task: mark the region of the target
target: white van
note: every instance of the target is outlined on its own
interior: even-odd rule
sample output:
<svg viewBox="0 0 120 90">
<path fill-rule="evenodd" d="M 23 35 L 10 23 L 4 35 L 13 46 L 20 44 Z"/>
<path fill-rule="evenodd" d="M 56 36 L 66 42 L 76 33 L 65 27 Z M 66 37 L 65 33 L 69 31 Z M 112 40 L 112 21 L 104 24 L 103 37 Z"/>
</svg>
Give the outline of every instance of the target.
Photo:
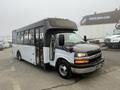
<svg viewBox="0 0 120 90">
<path fill-rule="evenodd" d="M 9 48 L 10 46 L 9 42 L 5 41 L 4 40 L 3 47 L 5 48 Z"/>
<path fill-rule="evenodd" d="M 120 25 L 116 26 L 116 28 L 117 29 L 113 30 L 113 35 L 105 37 L 105 40 L 104 41 L 106 45 L 110 48 L 120 48 Z"/>
</svg>

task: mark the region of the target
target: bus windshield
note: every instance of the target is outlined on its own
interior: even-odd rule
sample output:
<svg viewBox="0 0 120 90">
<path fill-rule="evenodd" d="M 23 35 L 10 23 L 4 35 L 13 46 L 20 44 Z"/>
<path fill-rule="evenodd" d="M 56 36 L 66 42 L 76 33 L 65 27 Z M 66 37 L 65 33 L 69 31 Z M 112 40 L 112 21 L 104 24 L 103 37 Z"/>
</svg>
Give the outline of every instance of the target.
<svg viewBox="0 0 120 90">
<path fill-rule="evenodd" d="M 116 29 L 113 31 L 113 35 L 120 35 L 120 29 Z"/>
<path fill-rule="evenodd" d="M 80 35 L 77 34 L 73 32 L 74 33 L 60 33 L 63 34 L 65 37 L 65 45 L 68 46 L 75 45 L 76 44 L 83 43 L 84 42 L 82 38 L 81 39 Z"/>
</svg>

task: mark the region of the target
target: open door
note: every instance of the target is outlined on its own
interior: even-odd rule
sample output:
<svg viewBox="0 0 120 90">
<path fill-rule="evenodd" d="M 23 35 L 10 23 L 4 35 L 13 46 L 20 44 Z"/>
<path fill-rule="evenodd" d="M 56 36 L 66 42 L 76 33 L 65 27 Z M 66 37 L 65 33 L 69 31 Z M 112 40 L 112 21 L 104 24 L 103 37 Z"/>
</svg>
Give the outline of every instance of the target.
<svg viewBox="0 0 120 90">
<path fill-rule="evenodd" d="M 52 35 L 50 41 L 50 46 L 49 57 L 51 61 L 53 61 L 55 56 L 55 37 L 56 36 Z"/>
<path fill-rule="evenodd" d="M 41 34 L 43 34 L 40 29 L 41 28 L 36 28 L 35 31 L 35 38 L 36 52 L 36 64 L 38 65 L 42 65 L 44 62 L 43 58 L 44 60 L 43 55 L 43 39 L 42 41 L 43 38 Z"/>
</svg>

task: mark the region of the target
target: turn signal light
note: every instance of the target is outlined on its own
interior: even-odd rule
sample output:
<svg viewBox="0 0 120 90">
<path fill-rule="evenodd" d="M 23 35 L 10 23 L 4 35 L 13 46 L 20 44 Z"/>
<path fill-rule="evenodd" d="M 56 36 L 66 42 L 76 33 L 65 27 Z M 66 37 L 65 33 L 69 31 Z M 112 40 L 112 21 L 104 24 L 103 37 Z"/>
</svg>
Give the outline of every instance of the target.
<svg viewBox="0 0 120 90">
<path fill-rule="evenodd" d="M 76 59 L 75 62 L 75 64 L 84 64 L 89 63 L 89 60 L 88 60 Z"/>
</svg>

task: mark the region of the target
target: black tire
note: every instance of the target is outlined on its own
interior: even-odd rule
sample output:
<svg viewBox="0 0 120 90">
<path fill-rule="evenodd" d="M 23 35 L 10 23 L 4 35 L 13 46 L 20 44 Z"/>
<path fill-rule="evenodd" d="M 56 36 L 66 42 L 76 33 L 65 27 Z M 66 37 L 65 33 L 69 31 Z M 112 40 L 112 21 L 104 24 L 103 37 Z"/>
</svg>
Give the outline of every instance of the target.
<svg viewBox="0 0 120 90">
<path fill-rule="evenodd" d="M 59 74 L 62 78 L 67 79 L 71 78 L 72 74 L 70 64 L 66 61 L 62 60 L 58 62 L 57 66 L 57 70 Z M 62 70 L 65 69 L 67 70 Z"/>
<path fill-rule="evenodd" d="M 17 52 L 17 58 L 20 62 L 22 59 L 20 52 Z"/>
</svg>

